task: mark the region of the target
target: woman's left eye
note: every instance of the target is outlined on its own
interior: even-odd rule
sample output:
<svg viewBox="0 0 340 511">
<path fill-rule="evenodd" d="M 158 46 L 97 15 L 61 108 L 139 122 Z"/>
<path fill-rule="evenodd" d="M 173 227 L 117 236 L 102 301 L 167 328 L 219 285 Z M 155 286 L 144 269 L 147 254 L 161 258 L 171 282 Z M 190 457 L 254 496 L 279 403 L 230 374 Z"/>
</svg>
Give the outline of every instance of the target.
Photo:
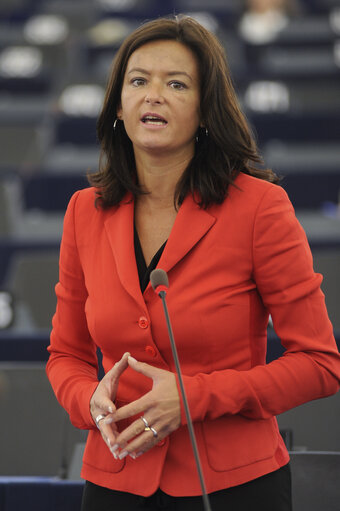
<svg viewBox="0 0 340 511">
<path fill-rule="evenodd" d="M 171 81 L 169 85 L 173 88 L 177 90 L 182 90 L 186 88 L 186 85 L 184 83 L 176 81 Z"/>
</svg>

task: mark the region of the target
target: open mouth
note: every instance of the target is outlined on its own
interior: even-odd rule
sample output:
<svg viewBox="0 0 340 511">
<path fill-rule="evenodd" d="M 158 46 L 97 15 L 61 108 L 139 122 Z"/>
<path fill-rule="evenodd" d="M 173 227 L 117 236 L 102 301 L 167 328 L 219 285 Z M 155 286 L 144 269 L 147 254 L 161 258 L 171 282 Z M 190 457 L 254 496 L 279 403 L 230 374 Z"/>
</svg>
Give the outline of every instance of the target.
<svg viewBox="0 0 340 511">
<path fill-rule="evenodd" d="M 145 114 L 141 119 L 142 122 L 147 125 L 163 126 L 167 124 L 167 122 L 163 117 L 153 114 Z"/>
</svg>

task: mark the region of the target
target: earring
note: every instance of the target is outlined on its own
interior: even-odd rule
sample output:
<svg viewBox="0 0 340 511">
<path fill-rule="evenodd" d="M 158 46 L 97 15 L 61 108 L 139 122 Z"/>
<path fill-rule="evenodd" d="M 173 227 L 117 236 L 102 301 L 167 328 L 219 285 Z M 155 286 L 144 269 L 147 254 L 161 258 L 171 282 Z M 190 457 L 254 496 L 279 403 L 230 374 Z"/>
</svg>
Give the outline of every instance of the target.
<svg viewBox="0 0 340 511">
<path fill-rule="evenodd" d="M 197 144 L 198 143 L 200 138 L 200 134 L 202 137 L 202 132 L 204 133 L 205 137 L 208 137 L 209 133 L 207 128 L 203 127 L 200 127 L 198 132 L 197 133 L 197 134 L 195 138 Z"/>
<path fill-rule="evenodd" d="M 119 119 L 117 118 L 116 118 L 113 124 L 113 129 L 115 132 L 117 125 L 117 123 Z"/>
</svg>

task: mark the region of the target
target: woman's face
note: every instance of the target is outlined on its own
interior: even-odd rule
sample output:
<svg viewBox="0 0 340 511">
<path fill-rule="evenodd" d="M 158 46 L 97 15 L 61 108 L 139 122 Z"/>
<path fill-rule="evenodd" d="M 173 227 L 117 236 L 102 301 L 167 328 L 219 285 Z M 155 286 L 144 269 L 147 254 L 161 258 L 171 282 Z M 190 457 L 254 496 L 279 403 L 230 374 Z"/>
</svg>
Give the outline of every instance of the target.
<svg viewBox="0 0 340 511">
<path fill-rule="evenodd" d="M 161 40 L 148 43 L 139 48 L 130 56 L 124 78 L 121 96 L 121 105 L 117 112 L 118 117 L 124 121 L 125 129 L 136 151 L 142 151 L 155 154 L 180 154 L 191 157 L 194 151 L 195 137 L 200 121 L 200 90 L 198 66 L 196 59 L 191 50 L 179 42 L 171 40 Z"/>
</svg>

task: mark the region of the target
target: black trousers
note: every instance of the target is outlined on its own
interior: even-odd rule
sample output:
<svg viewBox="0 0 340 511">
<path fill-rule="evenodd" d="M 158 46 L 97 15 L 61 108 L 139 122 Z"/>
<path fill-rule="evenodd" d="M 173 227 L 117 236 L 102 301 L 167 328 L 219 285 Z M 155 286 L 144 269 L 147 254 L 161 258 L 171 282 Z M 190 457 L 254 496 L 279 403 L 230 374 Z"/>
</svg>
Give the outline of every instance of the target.
<svg viewBox="0 0 340 511">
<path fill-rule="evenodd" d="M 289 464 L 276 471 L 236 487 L 211 493 L 209 498 L 212 511 L 292 511 L 291 494 L 291 477 Z M 142 510 L 149 511 L 204 511 L 202 497 L 172 497 L 159 490 L 149 497 L 143 497 L 128 493 L 116 491 L 101 487 L 86 481 L 83 496 L 81 511 L 138 511 Z"/>
</svg>

